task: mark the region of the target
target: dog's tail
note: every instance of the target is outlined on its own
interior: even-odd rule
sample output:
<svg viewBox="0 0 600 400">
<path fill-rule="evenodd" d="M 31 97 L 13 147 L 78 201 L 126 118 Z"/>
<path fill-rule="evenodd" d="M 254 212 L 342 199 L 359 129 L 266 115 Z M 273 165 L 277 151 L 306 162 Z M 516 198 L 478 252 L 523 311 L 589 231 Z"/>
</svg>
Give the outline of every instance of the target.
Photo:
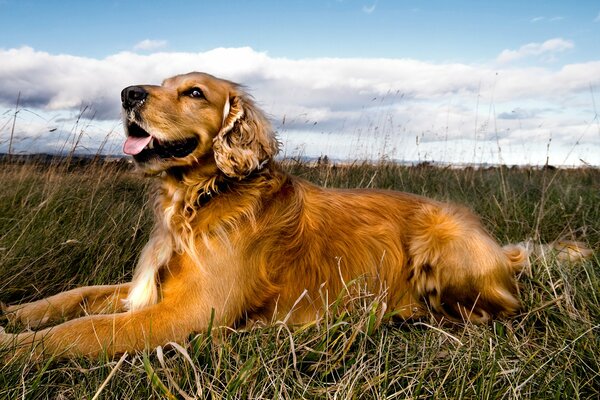
<svg viewBox="0 0 600 400">
<path fill-rule="evenodd" d="M 502 249 L 504 253 L 507 257 L 509 261 L 510 268 L 515 272 L 520 271 L 524 269 L 529 269 L 530 265 L 530 254 L 527 248 L 521 243 L 517 244 L 512 244 L 504 246 Z"/>
<path fill-rule="evenodd" d="M 552 257 L 561 262 L 578 263 L 590 258 L 594 252 L 583 242 L 567 240 L 559 240 L 546 244 L 538 244 L 530 239 L 514 245 L 508 245 L 503 248 L 504 252 L 508 257 L 512 266 L 516 270 L 520 270 L 529 265 L 530 259 L 545 259 Z"/>
</svg>

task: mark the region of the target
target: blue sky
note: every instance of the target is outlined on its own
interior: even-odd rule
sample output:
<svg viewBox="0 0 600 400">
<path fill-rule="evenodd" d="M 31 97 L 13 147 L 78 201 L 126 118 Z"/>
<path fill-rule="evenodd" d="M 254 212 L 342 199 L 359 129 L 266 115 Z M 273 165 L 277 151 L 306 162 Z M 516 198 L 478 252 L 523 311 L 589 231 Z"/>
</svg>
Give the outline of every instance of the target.
<svg viewBox="0 0 600 400">
<path fill-rule="evenodd" d="M 396 159 L 471 162 L 543 163 L 548 156 L 554 164 L 600 164 L 600 95 L 600 3 L 596 1 L 402 1 L 380 0 L 266 1 L 56 1 L 0 0 L 0 151 L 6 151 L 6 141 L 18 92 L 24 109 L 17 117 L 18 151 L 57 151 L 75 130 L 78 113 L 84 108 L 84 151 L 92 151 L 110 133 L 111 152 L 118 153 L 123 136 L 119 123 L 118 91 L 124 86 L 135 83 L 157 83 L 167 75 L 200 69 L 245 84 L 270 116 L 284 141 L 286 154 L 297 152 L 313 156 L 327 154 L 342 158 L 387 156 Z"/>
<path fill-rule="evenodd" d="M 475 62 L 489 60 L 504 48 L 517 48 L 525 42 L 542 42 L 555 36 L 577 41 L 578 46 L 565 56 L 564 61 L 585 61 L 600 54 L 600 28 L 596 20 L 600 11 L 600 4 L 596 1 L 423 1 L 380 0 L 232 1 L 57 1 L 5 0 L 0 2 L 1 47 L 19 47 L 25 45 L 48 52 L 100 57 L 131 49 L 135 44 L 149 38 L 168 41 L 164 51 L 204 51 L 219 47 L 239 47 L 248 46 L 275 56 L 294 57 L 395 57 L 439 61 L 449 60 Z"/>
</svg>

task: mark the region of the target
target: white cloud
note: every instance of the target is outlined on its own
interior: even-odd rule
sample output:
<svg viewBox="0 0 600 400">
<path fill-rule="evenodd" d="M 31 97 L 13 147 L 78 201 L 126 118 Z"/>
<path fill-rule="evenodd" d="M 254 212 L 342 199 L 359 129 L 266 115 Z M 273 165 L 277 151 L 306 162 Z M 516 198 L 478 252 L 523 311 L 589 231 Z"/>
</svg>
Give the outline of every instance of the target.
<svg viewBox="0 0 600 400">
<path fill-rule="evenodd" d="M 368 14 L 370 14 L 374 12 L 376 8 L 377 4 L 376 2 L 369 6 L 364 6 L 362 7 L 362 11 Z"/>
<path fill-rule="evenodd" d="M 541 43 L 530 43 L 522 46 L 517 50 L 504 49 L 497 58 L 497 61 L 501 63 L 506 63 L 527 57 L 534 56 L 543 56 L 562 52 L 574 48 L 574 42 L 560 38 L 554 38 Z"/>
<path fill-rule="evenodd" d="M 564 20 L 564 17 L 560 16 L 548 17 L 542 16 L 538 16 L 531 19 L 530 22 L 535 23 L 543 21 L 553 22 L 560 21 Z"/>
<path fill-rule="evenodd" d="M 594 20 L 594 22 L 600 22 L 600 11 Z"/>
<path fill-rule="evenodd" d="M 288 154 L 303 146 L 307 155 L 329 154 L 341 157 L 375 156 L 387 150 L 389 156 L 412 160 L 426 158 L 445 161 L 488 161 L 500 142 L 503 146 L 503 162 L 545 162 L 547 140 L 551 136 L 558 155 L 550 160 L 557 163 L 576 163 L 579 157 L 600 166 L 600 139 L 590 96 L 590 87 L 600 87 L 600 60 L 566 65 L 559 69 L 502 67 L 456 63 L 433 63 L 408 59 L 340 58 L 293 59 L 273 57 L 249 48 L 220 48 L 200 53 L 161 53 L 143 54 L 123 52 L 101 59 L 51 54 L 25 47 L 0 51 L 0 105 L 11 111 L 20 91 L 22 106 L 43 115 L 77 113 L 82 104 L 91 105 L 95 123 L 90 129 L 89 147 L 93 147 L 93 138 L 103 138 L 105 124 L 116 125 L 119 132 L 111 137 L 118 141 L 123 137 L 117 122 L 120 116 L 120 90 L 125 86 L 145 83 L 158 84 L 166 77 L 192 70 L 203 71 L 244 84 L 270 117 L 285 143 Z M 26 121 L 19 121 L 17 128 L 31 136 L 37 129 L 38 145 L 56 140 L 46 127 L 26 129 Z M 569 45 L 549 41 L 536 47 L 537 52 L 555 51 Z M 5 132 L 3 114 L 0 108 L 0 152 Z M 580 145 L 570 153 L 558 149 L 571 148 L 579 140 Z M 417 149 L 415 137 L 420 137 Z"/>
<path fill-rule="evenodd" d="M 155 50 L 160 48 L 164 48 L 167 44 L 167 40 L 156 40 L 146 39 L 141 41 L 134 45 L 133 49 L 135 50 L 139 50 L 146 51 Z"/>
</svg>

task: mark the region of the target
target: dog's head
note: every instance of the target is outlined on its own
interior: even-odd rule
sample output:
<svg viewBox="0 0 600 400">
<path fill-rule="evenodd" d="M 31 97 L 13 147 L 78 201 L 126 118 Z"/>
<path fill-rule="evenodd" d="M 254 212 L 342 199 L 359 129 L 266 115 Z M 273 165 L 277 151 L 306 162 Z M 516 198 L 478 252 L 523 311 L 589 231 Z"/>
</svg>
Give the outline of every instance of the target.
<svg viewBox="0 0 600 400">
<path fill-rule="evenodd" d="M 127 137 L 123 150 L 127 154 L 132 155 L 139 166 L 148 173 L 157 173 L 175 167 L 193 166 L 199 164 L 214 165 L 228 177 L 241 179 L 259 168 L 277 153 L 278 143 L 268 120 L 239 85 L 204 73 L 194 72 L 166 79 L 161 86 L 149 85 L 129 86 L 121 92 L 125 130 Z"/>
</svg>

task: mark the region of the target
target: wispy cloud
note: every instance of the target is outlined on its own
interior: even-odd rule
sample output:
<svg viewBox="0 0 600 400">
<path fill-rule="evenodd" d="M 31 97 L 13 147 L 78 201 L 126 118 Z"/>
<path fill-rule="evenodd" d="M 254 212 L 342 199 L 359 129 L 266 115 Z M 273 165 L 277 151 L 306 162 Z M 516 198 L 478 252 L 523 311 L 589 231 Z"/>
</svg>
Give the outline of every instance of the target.
<svg viewBox="0 0 600 400">
<path fill-rule="evenodd" d="M 566 19 L 562 16 L 547 17 L 543 16 L 537 16 L 529 20 L 531 23 L 535 23 L 545 21 L 550 22 L 554 22 L 563 20 Z"/>
<path fill-rule="evenodd" d="M 156 40 L 146 39 L 141 41 L 134 45 L 133 49 L 136 50 L 148 51 L 155 50 L 162 48 L 166 46 L 168 42 L 165 40 Z"/>
<path fill-rule="evenodd" d="M 594 20 L 594 22 L 600 22 L 600 11 Z"/>
<path fill-rule="evenodd" d="M 368 6 L 366 6 L 366 5 L 362 7 L 362 11 L 368 14 L 370 14 L 374 12 L 377 6 L 377 2 L 374 2 L 372 5 Z"/>
<path fill-rule="evenodd" d="M 527 57 L 536 56 L 544 56 L 551 55 L 569 50 L 575 47 L 574 42 L 560 38 L 554 38 L 541 43 L 529 43 L 522 46 L 518 50 L 505 49 L 497 56 L 497 61 L 501 63 L 506 63 Z"/>
</svg>

